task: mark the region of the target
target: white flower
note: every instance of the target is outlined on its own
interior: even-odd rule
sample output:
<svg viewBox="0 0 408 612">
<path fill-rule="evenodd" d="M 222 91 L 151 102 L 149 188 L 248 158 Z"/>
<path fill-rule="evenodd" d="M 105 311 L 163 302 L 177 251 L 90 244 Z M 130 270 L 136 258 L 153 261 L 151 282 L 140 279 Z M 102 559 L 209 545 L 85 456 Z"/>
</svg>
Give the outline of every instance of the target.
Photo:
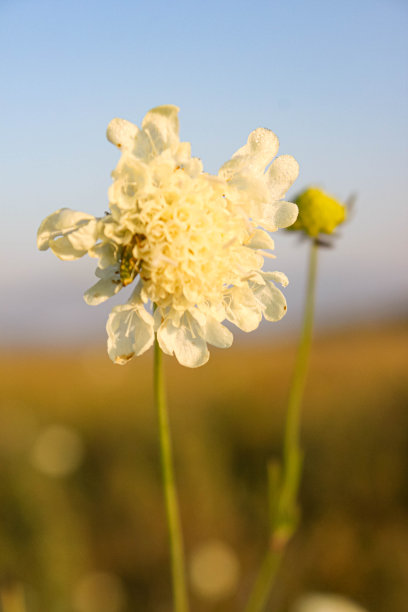
<svg viewBox="0 0 408 612">
<path fill-rule="evenodd" d="M 263 316 L 269 321 L 278 321 L 286 312 L 286 301 L 274 282 L 286 285 L 288 281 L 283 273 L 267 273 L 262 270 L 266 250 L 275 248 L 268 232 L 291 225 L 297 218 L 297 206 L 281 199 L 298 175 L 298 164 L 290 155 L 283 155 L 272 161 L 278 151 L 278 139 L 270 130 L 259 128 L 250 134 L 247 144 L 238 150 L 215 177 L 202 171 L 201 160 L 191 157 L 190 143 L 178 141 L 178 107 L 161 105 L 147 113 L 140 129 L 124 119 L 113 119 L 108 127 L 107 138 L 123 152 L 113 175 L 114 182 L 109 189 L 110 213 L 101 218 L 62 208 L 45 219 L 38 231 L 38 247 L 43 250 L 50 248 L 60 259 L 73 260 L 87 253 L 100 261 L 96 273 L 99 280 L 84 294 L 87 304 L 99 304 L 133 282 L 136 286 L 127 304 L 113 308 L 107 323 L 109 356 L 117 363 L 126 363 L 132 356 L 142 354 L 153 344 L 155 331 L 161 348 L 167 354 L 174 354 L 181 364 L 194 368 L 205 363 L 209 356 L 207 343 L 223 348 L 231 346 L 233 335 L 221 322 L 228 320 L 246 332 L 257 328 Z M 151 315 L 151 303 L 156 305 L 156 312 Z"/>
</svg>

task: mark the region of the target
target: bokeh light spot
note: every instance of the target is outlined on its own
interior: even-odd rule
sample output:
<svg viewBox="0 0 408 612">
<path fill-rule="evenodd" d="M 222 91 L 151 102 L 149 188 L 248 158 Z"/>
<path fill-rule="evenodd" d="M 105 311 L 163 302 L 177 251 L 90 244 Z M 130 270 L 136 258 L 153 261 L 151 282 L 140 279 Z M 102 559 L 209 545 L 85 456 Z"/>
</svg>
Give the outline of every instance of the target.
<svg viewBox="0 0 408 612">
<path fill-rule="evenodd" d="M 77 432 L 71 428 L 61 425 L 51 425 L 45 429 L 40 433 L 35 441 L 32 449 L 31 458 L 32 464 L 40 471 L 50 476 L 59 477 L 68 475 L 75 471 L 81 463 L 84 452 L 84 446 L 81 438 Z"/>
<path fill-rule="evenodd" d="M 308 594 L 300 598 L 291 610 L 291 612 L 368 612 L 364 609 L 343 596 L 327 594 L 328 595 L 320 594 Z"/>
<path fill-rule="evenodd" d="M 233 550 L 226 544 L 218 540 L 212 540 L 205 543 L 195 550 L 192 556 L 190 567 L 190 576 L 192 587 L 198 596 L 207 599 L 215 601 L 224 599 L 233 594 L 238 583 L 240 570 L 237 558 Z"/>
<path fill-rule="evenodd" d="M 73 600 L 75 612 L 121 612 L 124 607 L 126 598 L 124 589 L 120 580 L 116 575 L 106 572 L 93 572 L 84 576 L 75 588 Z"/>
</svg>

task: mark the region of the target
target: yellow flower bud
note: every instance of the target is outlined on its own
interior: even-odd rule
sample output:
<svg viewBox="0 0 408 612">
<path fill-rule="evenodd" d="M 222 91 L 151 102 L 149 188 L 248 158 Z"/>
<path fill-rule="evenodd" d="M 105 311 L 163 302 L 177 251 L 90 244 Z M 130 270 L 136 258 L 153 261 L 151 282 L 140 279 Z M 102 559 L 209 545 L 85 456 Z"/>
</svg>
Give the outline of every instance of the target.
<svg viewBox="0 0 408 612">
<path fill-rule="evenodd" d="M 320 189 L 316 188 L 309 188 L 296 198 L 295 202 L 299 209 L 299 214 L 295 223 L 288 228 L 290 230 L 302 230 L 312 237 L 317 237 L 320 233 L 331 234 L 337 226 L 345 221 L 346 217 L 346 206 L 337 201 L 336 199 L 330 196 Z"/>
</svg>

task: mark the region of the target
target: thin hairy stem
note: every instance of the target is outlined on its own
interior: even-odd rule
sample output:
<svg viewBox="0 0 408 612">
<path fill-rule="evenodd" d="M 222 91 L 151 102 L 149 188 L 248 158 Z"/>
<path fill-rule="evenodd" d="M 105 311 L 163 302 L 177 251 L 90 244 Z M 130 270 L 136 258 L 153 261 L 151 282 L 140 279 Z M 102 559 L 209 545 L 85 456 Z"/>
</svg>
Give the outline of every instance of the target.
<svg viewBox="0 0 408 612">
<path fill-rule="evenodd" d="M 302 399 L 306 381 L 312 337 L 317 267 L 317 261 L 318 243 L 313 240 L 311 246 L 305 308 L 301 335 L 294 368 L 288 399 L 284 437 L 282 466 L 275 464 L 269 465 L 269 491 L 271 503 L 271 523 L 270 544 L 263 561 L 245 612 L 263 612 L 267 604 L 288 542 L 293 535 L 297 527 L 299 517 L 298 502 L 298 495 L 302 466 L 302 452 L 300 444 L 300 420 Z"/>
<path fill-rule="evenodd" d="M 154 379 L 155 401 L 157 409 L 159 425 L 159 434 L 163 483 L 167 519 L 169 534 L 173 592 L 174 612 L 189 612 L 187 591 L 182 533 L 173 465 L 172 447 L 168 416 L 166 398 L 161 350 L 155 338 L 154 351 Z"/>
</svg>

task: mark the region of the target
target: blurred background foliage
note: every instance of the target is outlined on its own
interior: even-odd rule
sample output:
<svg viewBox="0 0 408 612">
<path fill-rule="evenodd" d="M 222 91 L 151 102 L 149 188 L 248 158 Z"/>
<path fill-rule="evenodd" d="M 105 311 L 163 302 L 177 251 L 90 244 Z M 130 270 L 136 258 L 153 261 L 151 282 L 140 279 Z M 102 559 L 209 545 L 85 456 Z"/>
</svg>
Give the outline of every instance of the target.
<svg viewBox="0 0 408 612">
<path fill-rule="evenodd" d="M 0 461 L 0 596 L 1 612 L 168 612 L 171 608 L 167 537 L 161 488 L 156 418 L 152 405 L 152 352 L 121 368 L 110 363 L 103 347 L 1 354 Z M 314 345 L 304 405 L 303 430 L 305 468 L 301 494 L 302 523 L 287 552 L 274 593 L 274 612 L 286 612 L 300 594 L 314 589 L 345 594 L 373 612 L 405 612 L 408 608 L 408 423 L 407 402 L 408 324 L 401 321 L 319 334 Z M 185 369 L 169 358 L 165 361 L 176 463 L 194 612 L 226 612 L 242 610 L 267 542 L 266 462 L 280 453 L 287 391 L 294 360 L 295 343 L 248 343 L 241 338 L 229 351 L 213 351 L 209 364 L 198 370 Z"/>
</svg>

